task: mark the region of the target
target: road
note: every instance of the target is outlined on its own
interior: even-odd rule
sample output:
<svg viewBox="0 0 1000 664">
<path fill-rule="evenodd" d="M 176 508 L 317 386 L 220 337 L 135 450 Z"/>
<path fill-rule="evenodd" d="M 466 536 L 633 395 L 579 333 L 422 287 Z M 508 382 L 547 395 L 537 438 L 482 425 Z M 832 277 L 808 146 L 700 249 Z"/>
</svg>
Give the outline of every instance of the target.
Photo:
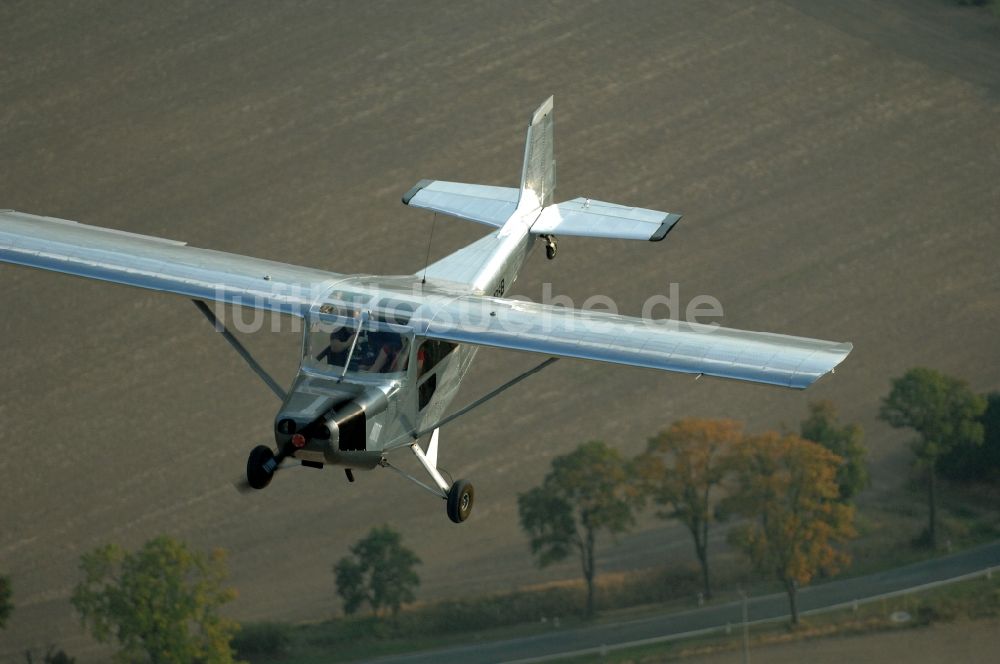
<svg viewBox="0 0 1000 664">
<path fill-rule="evenodd" d="M 659 639 L 666 640 L 671 636 L 715 630 L 741 621 L 741 602 L 735 602 L 686 612 L 661 614 L 637 620 L 595 625 L 488 643 L 478 643 L 374 660 L 380 664 L 419 664 L 446 661 L 458 661 L 474 664 L 539 661 L 585 650 Z M 1000 541 L 962 552 L 869 575 L 828 582 L 802 589 L 799 594 L 800 611 L 808 612 L 878 597 L 977 572 L 1000 565 Z M 749 621 L 758 623 L 788 617 L 787 595 L 780 593 L 749 599 Z"/>
</svg>

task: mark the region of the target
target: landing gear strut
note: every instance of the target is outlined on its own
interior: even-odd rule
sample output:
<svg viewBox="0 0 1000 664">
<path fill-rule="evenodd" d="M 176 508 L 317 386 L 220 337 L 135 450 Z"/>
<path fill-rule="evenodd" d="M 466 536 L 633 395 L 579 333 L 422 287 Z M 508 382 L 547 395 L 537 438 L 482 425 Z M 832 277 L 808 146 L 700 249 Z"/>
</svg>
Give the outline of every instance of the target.
<svg viewBox="0 0 1000 664">
<path fill-rule="evenodd" d="M 497 396 L 526 378 L 542 370 L 560 358 L 550 357 L 533 368 L 526 371 L 452 414 L 439 420 L 432 426 L 412 434 L 415 439 L 431 433 L 426 453 L 415 440 L 387 446 L 386 451 L 408 446 L 429 475 L 435 486 L 426 484 L 392 464 L 383 456 L 379 465 L 391 470 L 435 495 L 446 500 L 448 517 L 455 523 L 462 523 L 470 515 L 474 500 L 474 488 L 467 480 L 460 480 L 450 485 L 442 476 L 437 467 L 439 432 L 440 428 Z M 551 236 L 541 236 L 548 242 L 552 242 L 553 252 L 555 241 Z"/>
<path fill-rule="evenodd" d="M 436 427 L 432 433 L 426 453 L 416 441 L 409 444 L 411 451 L 430 476 L 435 486 L 428 485 L 390 463 L 384 456 L 381 461 L 380 465 L 393 471 L 446 501 L 447 514 L 453 523 L 462 523 L 468 518 L 472 510 L 474 499 L 474 487 L 468 480 L 459 480 L 449 485 L 437 468 L 437 458 L 439 431 Z"/>
</svg>

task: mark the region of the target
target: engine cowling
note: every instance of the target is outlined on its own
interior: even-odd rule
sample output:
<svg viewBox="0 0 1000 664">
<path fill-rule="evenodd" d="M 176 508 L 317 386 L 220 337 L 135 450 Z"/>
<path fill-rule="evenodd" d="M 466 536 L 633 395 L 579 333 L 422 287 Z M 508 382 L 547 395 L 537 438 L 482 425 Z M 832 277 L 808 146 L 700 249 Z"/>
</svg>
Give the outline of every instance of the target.
<svg viewBox="0 0 1000 664">
<path fill-rule="evenodd" d="M 329 434 L 330 447 L 342 452 L 358 452 L 367 450 L 367 423 L 370 418 L 384 411 L 388 406 L 388 400 L 384 392 L 378 389 L 368 389 L 360 396 L 338 405 L 328 411 L 323 417 L 323 425 Z"/>
<path fill-rule="evenodd" d="M 316 394 L 304 391 L 289 398 L 275 421 L 275 438 L 280 450 L 294 446 L 290 453 L 295 458 L 315 464 L 337 464 L 357 468 L 374 468 L 381 459 L 381 451 L 367 452 L 367 432 L 369 420 L 388 408 L 388 399 L 384 391 L 375 387 L 360 389 L 354 385 L 350 392 L 345 389 L 342 395 L 332 394 L 325 398 L 317 399 Z"/>
</svg>

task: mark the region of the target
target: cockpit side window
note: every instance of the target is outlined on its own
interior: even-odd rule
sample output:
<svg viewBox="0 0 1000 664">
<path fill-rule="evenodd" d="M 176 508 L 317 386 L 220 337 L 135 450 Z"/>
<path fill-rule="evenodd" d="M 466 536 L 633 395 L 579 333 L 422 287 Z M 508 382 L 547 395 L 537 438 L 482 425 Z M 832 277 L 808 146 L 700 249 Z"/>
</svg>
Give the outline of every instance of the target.
<svg viewBox="0 0 1000 664">
<path fill-rule="evenodd" d="M 451 352 L 456 348 L 456 344 L 435 340 L 428 339 L 423 341 L 416 352 L 418 397 L 418 410 L 423 411 L 429 404 L 436 390 L 438 376 L 432 373 L 436 366 Z"/>
<path fill-rule="evenodd" d="M 429 339 L 423 342 L 418 349 L 417 354 L 418 377 L 423 375 L 429 372 L 454 349 L 456 348 L 456 344 L 437 340 Z"/>
</svg>

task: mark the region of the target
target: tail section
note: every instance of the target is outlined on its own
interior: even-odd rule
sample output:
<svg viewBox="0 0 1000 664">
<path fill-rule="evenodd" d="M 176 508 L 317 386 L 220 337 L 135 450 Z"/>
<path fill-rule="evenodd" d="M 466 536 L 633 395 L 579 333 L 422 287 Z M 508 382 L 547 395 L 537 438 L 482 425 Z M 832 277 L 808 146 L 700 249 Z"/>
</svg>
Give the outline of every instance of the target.
<svg viewBox="0 0 1000 664">
<path fill-rule="evenodd" d="M 554 126 L 553 105 L 553 98 L 551 95 L 533 114 L 528 128 L 518 207 L 525 210 L 530 210 L 547 207 L 552 203 L 556 180 L 555 162 L 553 148 L 553 130 Z"/>
<path fill-rule="evenodd" d="M 550 236 L 561 235 L 661 241 L 682 216 L 677 214 L 598 201 L 583 197 L 555 204 L 553 198 L 556 181 L 556 166 L 553 149 L 553 99 L 551 95 L 532 115 L 528 128 L 520 189 L 440 181 L 422 180 L 403 196 L 403 204 L 443 213 L 500 228 L 515 214 L 522 220 L 534 218 L 530 227 L 530 234 Z"/>
<path fill-rule="evenodd" d="M 525 212 L 540 209 L 540 213 L 531 226 L 531 233 L 544 236 L 565 235 L 658 241 L 663 239 L 682 215 L 579 198 L 553 205 L 553 195 L 556 183 L 556 173 L 553 149 L 553 99 L 551 95 L 533 114 L 528 130 L 518 209 Z"/>
</svg>

